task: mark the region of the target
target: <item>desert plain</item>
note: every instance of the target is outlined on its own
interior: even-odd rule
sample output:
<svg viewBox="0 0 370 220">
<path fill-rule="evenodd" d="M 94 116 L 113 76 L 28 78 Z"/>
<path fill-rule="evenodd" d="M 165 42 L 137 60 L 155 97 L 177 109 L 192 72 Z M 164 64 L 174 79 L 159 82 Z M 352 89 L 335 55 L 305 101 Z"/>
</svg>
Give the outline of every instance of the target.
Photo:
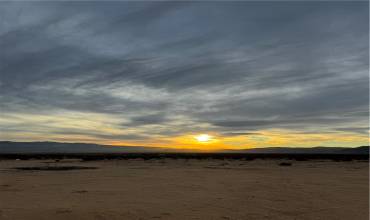
<svg viewBox="0 0 370 220">
<path fill-rule="evenodd" d="M 88 220 L 94 219 L 105 220 L 126 219 L 130 220 L 163 219 L 235 220 L 252 219 L 263 219 L 286 220 L 294 219 L 351 220 L 369 220 L 369 170 L 368 161 L 342 161 L 322 160 L 292 161 L 272 159 L 265 160 L 259 159 L 248 161 L 243 160 L 191 159 L 173 159 L 163 158 L 147 160 L 137 159 L 119 160 L 83 161 L 78 159 L 56 160 L 0 160 L 0 220 L 71 220 L 75 219 Z M 69 170 L 18 170 L 19 167 L 46 167 L 80 166 L 96 169 Z M 290 166 L 281 166 L 281 161 L 292 165 Z"/>
</svg>

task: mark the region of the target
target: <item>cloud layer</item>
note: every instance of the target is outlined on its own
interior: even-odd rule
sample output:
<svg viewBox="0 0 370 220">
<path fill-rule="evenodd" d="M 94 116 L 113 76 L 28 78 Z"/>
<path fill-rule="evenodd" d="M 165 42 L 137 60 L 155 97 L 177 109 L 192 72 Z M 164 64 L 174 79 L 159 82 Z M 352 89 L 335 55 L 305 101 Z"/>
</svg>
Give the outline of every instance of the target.
<svg viewBox="0 0 370 220">
<path fill-rule="evenodd" d="M 148 142 L 158 144 L 173 137 L 194 133 L 210 132 L 225 137 L 248 136 L 270 130 L 283 130 L 308 134 L 317 133 L 349 133 L 366 139 L 368 132 L 369 92 L 369 43 L 368 2 L 130 2 L 0 2 L 0 81 L 1 139 L 25 140 L 48 139 L 87 141 Z"/>
</svg>

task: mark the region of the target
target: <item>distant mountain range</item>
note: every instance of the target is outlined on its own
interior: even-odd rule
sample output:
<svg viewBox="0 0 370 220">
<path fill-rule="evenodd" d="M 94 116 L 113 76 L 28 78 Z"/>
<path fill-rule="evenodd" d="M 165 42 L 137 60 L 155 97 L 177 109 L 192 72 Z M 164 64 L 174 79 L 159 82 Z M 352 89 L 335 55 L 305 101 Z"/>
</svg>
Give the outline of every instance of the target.
<svg viewBox="0 0 370 220">
<path fill-rule="evenodd" d="M 230 150 L 226 152 L 241 153 L 261 153 L 282 154 L 369 154 L 369 146 L 361 146 L 359 147 L 352 148 L 338 147 L 315 147 L 309 148 L 287 147 L 275 147 L 261 148 L 257 148 L 238 150 Z"/>
<path fill-rule="evenodd" d="M 152 147 L 138 146 L 117 146 L 82 143 L 71 143 L 49 142 L 22 142 L 0 141 L 0 154 L 15 153 L 137 153 L 182 152 L 191 152 L 188 150 Z M 228 150 L 216 151 L 220 153 L 246 153 L 289 154 L 369 154 L 369 146 L 363 146 L 354 148 L 334 147 L 318 147 L 308 148 L 286 147 L 279 147 L 257 148 L 238 150 Z M 194 150 L 190 151 L 194 153 Z"/>
<path fill-rule="evenodd" d="M 160 148 L 137 146 L 118 146 L 104 145 L 85 143 L 71 143 L 49 142 L 18 142 L 4 141 L 0 141 L 0 154 L 9 153 L 122 153 L 160 152 L 167 152 L 172 149 L 164 148 Z"/>
</svg>

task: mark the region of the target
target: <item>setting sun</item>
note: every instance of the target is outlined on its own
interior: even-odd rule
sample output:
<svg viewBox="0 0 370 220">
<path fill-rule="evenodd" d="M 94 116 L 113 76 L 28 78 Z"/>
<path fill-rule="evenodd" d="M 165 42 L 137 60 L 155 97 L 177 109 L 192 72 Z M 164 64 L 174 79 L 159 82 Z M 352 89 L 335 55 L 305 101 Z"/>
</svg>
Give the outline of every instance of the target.
<svg viewBox="0 0 370 220">
<path fill-rule="evenodd" d="M 213 137 L 207 134 L 203 134 L 195 136 L 195 139 L 199 142 L 209 142 L 212 138 Z"/>
</svg>

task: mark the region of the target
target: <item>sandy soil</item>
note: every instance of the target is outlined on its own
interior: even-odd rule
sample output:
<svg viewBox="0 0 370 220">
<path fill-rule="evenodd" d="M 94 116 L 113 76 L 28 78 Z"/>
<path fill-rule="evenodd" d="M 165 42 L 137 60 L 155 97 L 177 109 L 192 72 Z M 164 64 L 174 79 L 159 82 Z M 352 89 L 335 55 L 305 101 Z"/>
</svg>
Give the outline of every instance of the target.
<svg viewBox="0 0 370 220">
<path fill-rule="evenodd" d="M 342 219 L 361 220 L 369 220 L 369 171 L 367 162 L 293 161 L 293 166 L 287 167 L 279 166 L 280 161 L 274 160 L 234 161 L 208 160 L 179 160 L 164 159 L 149 161 L 135 160 L 84 162 L 74 161 L 61 161 L 57 163 L 50 163 L 49 166 L 75 165 L 94 166 L 100 168 L 93 170 L 51 171 L 23 171 L 11 169 L 15 167 L 26 166 L 44 166 L 46 161 L 21 161 L 9 160 L 0 161 L 0 219 L 48 220 L 53 219 L 131 219 L 224 219 L 313 219 L 338 220 Z"/>
</svg>

